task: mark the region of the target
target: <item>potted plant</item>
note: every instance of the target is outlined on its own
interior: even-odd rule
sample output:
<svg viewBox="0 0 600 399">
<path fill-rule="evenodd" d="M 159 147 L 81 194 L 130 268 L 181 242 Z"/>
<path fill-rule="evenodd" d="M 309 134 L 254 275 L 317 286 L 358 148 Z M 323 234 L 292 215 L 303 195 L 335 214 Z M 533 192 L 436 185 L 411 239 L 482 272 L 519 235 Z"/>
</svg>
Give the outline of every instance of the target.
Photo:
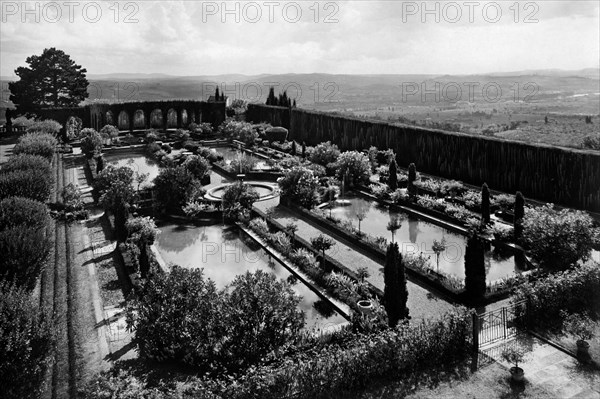
<svg viewBox="0 0 600 399">
<path fill-rule="evenodd" d="M 525 351 L 517 345 L 513 345 L 505 349 L 502 353 L 502 357 L 509 363 L 515 365 L 509 369 L 513 382 L 519 382 L 523 381 L 524 377 L 524 371 L 519 365 L 524 359 L 526 355 Z"/>
<path fill-rule="evenodd" d="M 372 313 L 373 309 L 373 305 L 370 299 L 362 299 L 357 302 L 357 304 L 358 308 L 361 313 L 365 315 L 368 315 Z"/>
<path fill-rule="evenodd" d="M 576 342 L 577 348 L 577 358 L 581 361 L 587 361 L 590 359 L 589 350 L 590 344 L 586 341 L 593 338 L 595 334 L 594 333 L 595 323 L 588 315 L 573 313 L 565 317 L 563 323 L 563 331 L 564 331 L 578 338 Z"/>
</svg>

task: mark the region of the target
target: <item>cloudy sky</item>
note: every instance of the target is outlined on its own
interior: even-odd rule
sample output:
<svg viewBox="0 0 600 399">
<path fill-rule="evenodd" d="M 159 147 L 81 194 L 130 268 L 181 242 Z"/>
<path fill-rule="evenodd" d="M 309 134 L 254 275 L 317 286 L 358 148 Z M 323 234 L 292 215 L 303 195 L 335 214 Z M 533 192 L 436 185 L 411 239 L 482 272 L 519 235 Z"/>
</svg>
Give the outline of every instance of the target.
<svg viewBox="0 0 600 399">
<path fill-rule="evenodd" d="M 90 2 L 30 2 L 24 7 L 22 2 L 2 1 L 0 32 L 0 74 L 13 77 L 16 66 L 24 65 L 27 57 L 49 47 L 61 48 L 92 74 L 119 73 L 162 73 L 176 75 L 194 75 L 282 73 L 421 74 L 467 74 L 535 69 L 579 69 L 599 66 L 600 40 L 598 31 L 600 24 L 598 1 L 560 1 L 434 2 L 388 1 L 269 1 L 216 1 L 112 1 Z"/>
</svg>

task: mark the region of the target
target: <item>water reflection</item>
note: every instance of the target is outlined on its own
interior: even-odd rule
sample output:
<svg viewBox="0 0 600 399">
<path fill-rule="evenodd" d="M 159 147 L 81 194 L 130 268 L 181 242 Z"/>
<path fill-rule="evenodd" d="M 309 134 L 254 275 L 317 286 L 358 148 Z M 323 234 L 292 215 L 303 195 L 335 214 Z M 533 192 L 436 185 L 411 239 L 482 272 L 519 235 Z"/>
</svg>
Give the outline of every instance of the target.
<svg viewBox="0 0 600 399">
<path fill-rule="evenodd" d="M 298 307 L 306 313 L 306 329 L 310 329 L 318 324 L 321 325 L 325 323 L 337 325 L 346 322 L 343 317 L 334 312 L 330 315 L 324 315 L 319 312 L 320 308 L 313 305 L 321 299 L 305 285 L 299 281 L 282 265 L 267 254 L 260 246 L 237 230 L 235 226 L 222 226 L 218 225 L 197 227 L 171 224 L 164 224 L 160 226 L 161 232 L 155 244 L 164 261 L 168 264 L 175 264 L 185 267 L 190 267 L 204 268 L 205 275 L 213 280 L 218 288 L 223 288 L 228 284 L 232 282 L 235 277 L 248 271 L 262 270 L 275 274 L 278 279 L 283 279 L 292 283 L 292 288 L 302 299 Z"/>
<path fill-rule="evenodd" d="M 447 247 L 439 256 L 439 266 L 440 272 L 452 275 L 460 279 L 465 279 L 465 272 L 464 267 L 465 261 L 466 237 L 451 231 L 400 212 L 392 211 L 385 207 L 378 206 L 376 202 L 368 200 L 350 194 L 345 196 L 351 203 L 347 206 L 337 206 L 332 211 L 332 215 L 343 220 L 347 219 L 355 220 L 358 212 L 366 209 L 366 217 L 361 223 L 361 230 L 374 237 L 383 236 L 390 240 L 390 234 L 386 229 L 388 222 L 395 217 L 400 217 L 402 221 L 401 227 L 395 234 L 395 240 L 399 245 L 402 252 L 417 254 L 421 253 L 427 256 L 431 256 L 433 266 L 435 267 L 435 254 L 432 249 L 433 241 L 445 239 Z M 524 270 L 522 263 L 516 262 L 512 254 L 497 249 L 490 245 L 484 253 L 487 283 L 496 281 Z"/>
</svg>

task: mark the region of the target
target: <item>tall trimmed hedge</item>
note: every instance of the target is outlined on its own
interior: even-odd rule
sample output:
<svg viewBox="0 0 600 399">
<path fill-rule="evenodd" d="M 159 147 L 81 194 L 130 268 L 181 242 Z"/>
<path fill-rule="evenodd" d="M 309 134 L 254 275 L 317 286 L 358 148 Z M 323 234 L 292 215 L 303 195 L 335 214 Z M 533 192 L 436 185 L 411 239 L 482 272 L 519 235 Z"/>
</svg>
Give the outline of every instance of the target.
<svg viewBox="0 0 600 399">
<path fill-rule="evenodd" d="M 44 157 L 49 160 L 51 160 L 55 151 L 55 147 L 59 143 L 53 135 L 46 133 L 26 133 L 25 135 L 21 136 L 13 149 L 13 154 L 22 154 L 39 155 Z"/>
<path fill-rule="evenodd" d="M 9 197 L 16 196 L 29 198 L 43 202 L 47 200 L 50 194 L 53 183 L 52 179 L 39 173 L 35 170 L 22 170 L 20 171 L 13 171 L 6 173 L 0 172 L 0 200 Z"/>
<path fill-rule="evenodd" d="M 38 155 L 23 154 L 11 156 L 7 162 L 1 166 L 0 173 L 5 173 L 13 171 L 28 170 L 32 170 L 49 178 L 52 178 L 52 171 L 50 162 L 45 157 Z"/>
<path fill-rule="evenodd" d="M 513 297 L 513 301 L 527 300 L 528 304 L 527 320 L 531 327 L 546 328 L 560 330 L 563 318 L 560 312 L 564 310 L 567 314 L 589 312 L 595 320 L 600 319 L 600 264 L 590 262 L 583 265 L 548 276 L 535 282 L 523 284 L 517 288 Z"/>
<path fill-rule="evenodd" d="M 0 278 L 6 280 L 15 282 L 19 285 L 29 289 L 33 289 L 40 274 L 48 258 L 52 244 L 51 240 L 47 236 L 44 229 L 34 228 L 23 225 L 0 230 Z"/>
<path fill-rule="evenodd" d="M 538 144 L 537 145 L 482 136 L 432 130 L 410 126 L 398 126 L 383 122 L 372 122 L 349 117 L 296 109 L 285 111 L 279 107 L 269 107 L 261 105 L 249 107 L 248 119 L 257 122 L 265 121 L 274 124 L 286 117 L 286 112 L 290 113 L 290 138 L 311 145 L 330 140 L 343 150 L 362 149 L 373 145 L 379 148 L 391 148 L 396 152 L 399 165 L 407 165 L 412 162 L 417 162 L 421 171 L 478 185 L 487 182 L 491 188 L 508 192 L 521 191 L 527 197 L 593 211 L 600 211 L 600 156 L 598 152 L 574 149 L 567 149 Z"/>
<path fill-rule="evenodd" d="M 54 340 L 51 312 L 42 309 L 34 301 L 28 292 L 6 282 L 0 282 L 0 383 L 3 398 L 10 399 L 15 398 L 38 397 L 45 372 L 48 367 Z"/>
<path fill-rule="evenodd" d="M 18 197 L 10 197 L 0 201 L 0 230 L 22 225 L 34 228 L 41 229 L 45 228 L 49 220 L 48 208 L 41 202 L 26 198 Z"/>
</svg>

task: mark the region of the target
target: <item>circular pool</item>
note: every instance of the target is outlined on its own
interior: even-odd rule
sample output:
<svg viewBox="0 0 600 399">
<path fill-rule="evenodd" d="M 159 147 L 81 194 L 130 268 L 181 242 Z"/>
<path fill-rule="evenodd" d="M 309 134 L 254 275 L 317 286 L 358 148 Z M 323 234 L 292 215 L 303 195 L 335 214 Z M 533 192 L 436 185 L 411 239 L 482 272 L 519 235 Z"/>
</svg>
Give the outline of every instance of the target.
<svg viewBox="0 0 600 399">
<path fill-rule="evenodd" d="M 275 187 L 267 184 L 254 182 L 245 183 L 252 186 L 254 190 L 258 193 L 260 201 L 272 198 L 276 196 L 276 192 Z M 205 196 L 206 199 L 212 201 L 221 201 L 226 189 L 233 183 L 225 183 L 214 187 L 207 192 Z"/>
</svg>

